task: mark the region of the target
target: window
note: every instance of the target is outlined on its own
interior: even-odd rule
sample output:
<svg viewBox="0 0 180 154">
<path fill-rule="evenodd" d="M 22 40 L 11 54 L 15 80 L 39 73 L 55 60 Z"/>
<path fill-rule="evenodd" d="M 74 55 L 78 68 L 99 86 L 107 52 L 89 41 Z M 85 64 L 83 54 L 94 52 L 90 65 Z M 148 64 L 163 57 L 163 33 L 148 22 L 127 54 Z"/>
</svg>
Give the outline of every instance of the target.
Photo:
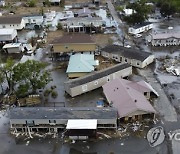
<svg viewBox="0 0 180 154">
<path fill-rule="evenodd" d="M 137 62 L 138 67 L 139 65 L 139 63 Z"/>
<path fill-rule="evenodd" d="M 27 126 L 34 126 L 35 124 L 34 125 L 34 120 L 27 120 L 26 123 Z"/>
<path fill-rule="evenodd" d="M 95 80 L 94 85 L 97 85 L 98 83 L 98 81 L 96 81 Z"/>
<path fill-rule="evenodd" d="M 107 80 L 109 83 L 110 79 L 110 76 L 107 76 Z"/>
<path fill-rule="evenodd" d="M 127 62 L 127 59 L 125 59 L 125 62 Z"/>
<path fill-rule="evenodd" d="M 83 85 L 82 87 L 82 91 L 87 91 L 87 85 Z"/>
<path fill-rule="evenodd" d="M 49 123 L 56 123 L 56 120 L 49 120 Z"/>
<path fill-rule="evenodd" d="M 106 52 L 105 57 L 109 57 L 109 53 L 107 53 Z"/>
<path fill-rule="evenodd" d="M 122 61 L 122 57 L 120 57 L 120 61 Z"/>
</svg>

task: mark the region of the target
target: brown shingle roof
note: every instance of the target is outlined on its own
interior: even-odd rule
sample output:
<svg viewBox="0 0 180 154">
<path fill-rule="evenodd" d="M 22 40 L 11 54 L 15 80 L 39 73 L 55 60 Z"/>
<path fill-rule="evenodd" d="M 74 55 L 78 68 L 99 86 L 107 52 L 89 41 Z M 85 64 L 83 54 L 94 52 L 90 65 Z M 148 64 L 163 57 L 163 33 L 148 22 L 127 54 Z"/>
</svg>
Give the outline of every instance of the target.
<svg viewBox="0 0 180 154">
<path fill-rule="evenodd" d="M 59 38 L 55 38 L 52 42 L 52 44 L 56 44 L 71 43 L 93 43 L 93 44 L 96 42 L 92 41 L 92 40 L 90 35 L 86 34 L 67 34 L 69 35 L 65 35 Z"/>
<path fill-rule="evenodd" d="M 20 24 L 22 19 L 22 17 L 18 16 L 11 16 L 9 17 L 0 17 L 0 24 Z"/>
</svg>

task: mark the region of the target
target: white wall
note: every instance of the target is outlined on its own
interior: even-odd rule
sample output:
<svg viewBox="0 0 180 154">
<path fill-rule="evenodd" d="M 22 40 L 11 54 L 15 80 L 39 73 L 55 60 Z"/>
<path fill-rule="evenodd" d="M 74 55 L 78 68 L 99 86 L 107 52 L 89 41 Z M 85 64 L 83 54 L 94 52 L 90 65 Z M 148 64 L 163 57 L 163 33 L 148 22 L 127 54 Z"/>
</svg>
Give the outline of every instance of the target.
<svg viewBox="0 0 180 154">
<path fill-rule="evenodd" d="M 122 78 L 128 76 L 132 74 L 132 68 L 131 66 L 122 70 L 120 70 L 109 75 L 103 77 L 96 80 L 91 81 L 83 85 L 80 85 L 72 88 L 68 88 L 70 87 L 65 83 L 65 88 L 66 92 L 70 94 L 73 97 L 87 92 L 98 88 L 102 86 L 109 81 L 110 81 L 117 78 Z"/>
<path fill-rule="evenodd" d="M 149 30 L 153 28 L 153 24 L 149 24 L 149 25 L 144 26 L 136 29 L 132 27 L 131 26 L 128 30 L 128 33 L 133 34 L 138 34 Z"/>
<path fill-rule="evenodd" d="M 39 25 L 43 23 L 43 16 L 30 16 L 28 17 L 23 17 L 23 18 L 25 22 L 25 24 L 35 24 Z"/>
<path fill-rule="evenodd" d="M 3 28 L 12 29 L 20 30 L 24 28 L 25 27 L 25 23 L 23 19 L 22 20 L 20 24 L 0 24 L 0 28 L 3 29 Z"/>
<path fill-rule="evenodd" d="M 48 0 L 53 3 L 56 2 L 60 2 L 62 0 Z"/>
<path fill-rule="evenodd" d="M 12 41 L 17 35 L 17 30 L 14 30 L 12 34 L 2 35 L 0 33 L 0 41 Z"/>
</svg>

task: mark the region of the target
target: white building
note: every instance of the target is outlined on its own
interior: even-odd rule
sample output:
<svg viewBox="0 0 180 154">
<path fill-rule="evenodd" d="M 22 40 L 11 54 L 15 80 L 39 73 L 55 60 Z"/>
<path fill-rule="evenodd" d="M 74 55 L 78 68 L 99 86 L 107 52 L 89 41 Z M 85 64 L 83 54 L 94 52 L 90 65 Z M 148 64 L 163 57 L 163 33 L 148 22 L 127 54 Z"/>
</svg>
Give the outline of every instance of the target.
<svg viewBox="0 0 180 154">
<path fill-rule="evenodd" d="M 15 39 L 17 36 L 17 30 L 13 29 L 0 29 L 0 42 L 4 42 L 9 41 L 10 42 L 14 40 L 15 40 Z"/>
<path fill-rule="evenodd" d="M 125 16 L 129 16 L 133 14 L 134 13 L 136 13 L 136 11 L 132 9 L 123 9 L 123 12 Z"/>
<path fill-rule="evenodd" d="M 12 16 L 8 16 L 10 17 L 0 17 L 0 29 L 4 29 L 4 28 L 8 29 L 12 29 L 21 30 L 25 27 L 25 23 L 23 19 L 21 18 L 23 17 Z"/>
<path fill-rule="evenodd" d="M 102 19 L 101 17 L 86 17 L 84 18 L 78 17 L 76 18 L 70 18 L 66 20 L 61 22 L 61 25 L 62 23 L 64 29 L 65 29 L 69 32 L 85 32 L 96 31 L 97 29 L 101 31 L 103 26 L 105 23 Z"/>
<path fill-rule="evenodd" d="M 146 22 L 142 24 L 136 24 L 135 26 L 131 27 L 129 27 L 128 32 L 130 34 L 134 34 L 135 35 L 140 33 L 145 32 L 153 28 L 153 24 L 149 22 Z"/>
<path fill-rule="evenodd" d="M 0 6 L 4 6 L 3 7 L 5 6 L 5 1 L 4 0 L 0 0 Z"/>
<path fill-rule="evenodd" d="M 61 0 L 50 0 L 48 1 L 52 4 L 60 4 Z"/>
<path fill-rule="evenodd" d="M 45 17 L 44 24 L 47 26 L 52 26 L 53 20 L 55 19 L 56 15 L 56 11 L 52 11 L 45 13 Z"/>
<path fill-rule="evenodd" d="M 128 64 L 117 64 L 115 65 L 110 67 L 99 71 L 93 72 L 85 76 L 74 79 L 68 80 L 68 81 L 64 83 L 65 91 L 72 97 L 74 97 L 83 94 L 101 87 L 102 86 L 108 82 L 114 79 L 119 78 L 123 78 L 132 75 L 132 66 L 131 66 Z"/>
<path fill-rule="evenodd" d="M 62 129 L 68 130 L 71 129 L 75 129 L 74 125 L 76 122 L 76 129 L 90 129 L 91 125 L 88 124 L 92 122 L 92 120 L 96 120 L 95 126 L 95 129 L 112 129 L 112 130 L 117 128 L 117 110 L 114 108 L 109 108 L 103 107 L 105 108 L 87 107 L 75 107 L 71 108 L 65 107 L 38 107 L 40 108 L 34 107 L 24 107 L 18 108 L 11 108 L 10 111 L 10 126 L 11 130 L 15 132 L 19 131 L 19 133 L 27 131 L 29 127 L 29 133 L 33 132 L 34 130 L 41 131 L 45 128 L 50 132 L 48 133 L 54 133 L 58 131 L 62 131 Z M 76 135 L 77 136 L 79 134 L 75 134 L 72 136 Z M 71 122 L 74 121 L 73 123 Z M 81 120 L 81 125 L 80 123 Z"/>
<path fill-rule="evenodd" d="M 120 63 L 127 63 L 134 67 L 143 68 L 147 66 L 153 62 L 155 57 L 151 53 L 142 51 L 136 49 L 123 47 L 123 46 L 114 45 L 110 45 L 101 49 L 101 55 L 106 58 L 115 60 L 116 61 Z"/>
<path fill-rule="evenodd" d="M 19 53 L 24 51 L 24 48 L 22 44 L 20 43 L 8 43 L 10 44 L 5 44 L 3 47 L 4 50 L 8 53 Z"/>
<path fill-rule="evenodd" d="M 23 16 L 23 19 L 26 25 L 31 24 L 38 25 L 42 25 L 43 21 L 43 17 L 44 16 L 40 15 L 36 14 L 38 15 L 29 15 Z"/>
<path fill-rule="evenodd" d="M 151 35 L 151 39 L 150 41 L 153 47 L 154 46 L 169 46 L 176 45 L 180 45 L 180 32 L 176 32 L 171 33 L 161 33 L 153 34 Z"/>
</svg>

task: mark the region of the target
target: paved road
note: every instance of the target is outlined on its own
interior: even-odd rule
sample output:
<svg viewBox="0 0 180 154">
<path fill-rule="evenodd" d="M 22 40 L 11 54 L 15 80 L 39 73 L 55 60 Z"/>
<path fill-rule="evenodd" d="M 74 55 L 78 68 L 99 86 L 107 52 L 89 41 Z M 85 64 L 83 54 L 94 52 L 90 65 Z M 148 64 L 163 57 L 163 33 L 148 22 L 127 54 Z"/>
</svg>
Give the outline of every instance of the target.
<svg viewBox="0 0 180 154">
<path fill-rule="evenodd" d="M 155 78 L 152 72 L 152 70 L 148 69 L 138 69 L 138 72 L 147 79 L 147 80 L 158 93 L 160 95 L 158 99 L 154 102 L 154 105 L 156 109 L 160 114 L 162 117 L 163 115 L 164 120 L 168 122 L 177 122 L 177 114 L 174 108 L 171 104 L 166 95 L 160 84 Z"/>
<path fill-rule="evenodd" d="M 121 41 L 123 38 L 124 35 L 125 37 L 125 34 L 123 29 L 123 27 L 124 29 L 123 24 L 121 20 L 118 16 L 117 12 L 116 12 L 114 7 L 111 1 L 112 0 L 107 0 L 108 8 L 111 13 L 112 16 L 115 22 L 117 29 L 117 33 L 120 37 Z"/>
<path fill-rule="evenodd" d="M 107 0 L 108 7 L 111 13 L 111 14 L 116 22 L 120 25 L 122 25 L 122 21 L 121 20 L 118 16 L 117 12 L 116 12 L 114 7 L 111 1 L 112 0 Z"/>
<path fill-rule="evenodd" d="M 117 31 L 116 31 L 120 38 L 120 41 L 123 41 L 124 36 L 126 39 L 125 38 L 126 43 L 124 44 L 128 45 L 126 44 L 130 45 L 134 45 L 133 41 L 132 40 L 128 35 L 125 30 L 125 26 L 119 17 L 111 1 L 112 0 L 106 0 L 107 4 L 108 4 L 108 8 L 111 13 L 112 16 L 116 24 Z"/>
</svg>

